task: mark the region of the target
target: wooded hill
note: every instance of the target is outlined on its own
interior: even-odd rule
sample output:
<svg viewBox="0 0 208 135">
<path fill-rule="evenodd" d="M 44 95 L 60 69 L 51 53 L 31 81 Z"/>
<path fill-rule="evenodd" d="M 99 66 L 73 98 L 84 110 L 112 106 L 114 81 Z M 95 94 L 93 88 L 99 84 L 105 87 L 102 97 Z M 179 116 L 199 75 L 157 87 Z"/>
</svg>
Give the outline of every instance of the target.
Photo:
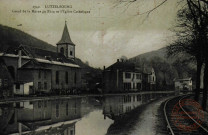
<svg viewBox="0 0 208 135">
<path fill-rule="evenodd" d="M 153 67 L 155 70 L 157 78 L 157 83 L 160 88 L 164 85 L 168 85 L 168 87 L 173 87 L 173 80 L 176 78 L 183 78 L 192 77 L 194 80 L 196 77 L 196 66 L 194 62 L 195 61 L 190 61 L 188 60 L 188 56 L 182 55 L 184 56 L 177 56 L 168 58 L 166 53 L 167 49 L 166 47 L 165 47 L 158 50 L 153 51 L 142 54 L 129 59 L 131 61 L 135 63 L 140 67 L 142 68 L 146 68 Z"/>
</svg>

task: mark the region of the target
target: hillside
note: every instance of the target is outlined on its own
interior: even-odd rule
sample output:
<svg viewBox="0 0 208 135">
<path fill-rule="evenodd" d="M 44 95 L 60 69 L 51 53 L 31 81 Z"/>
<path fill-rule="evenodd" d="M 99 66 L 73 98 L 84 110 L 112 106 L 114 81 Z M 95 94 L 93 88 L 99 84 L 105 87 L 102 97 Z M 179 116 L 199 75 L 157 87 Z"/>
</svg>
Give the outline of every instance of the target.
<svg viewBox="0 0 208 135">
<path fill-rule="evenodd" d="M 32 47 L 46 50 L 53 51 L 53 52 L 56 51 L 56 47 L 51 45 L 28 34 L 17 29 L 5 26 L 4 26 L 0 24 L 0 50 L 1 52 L 5 50 L 10 46 L 17 46 L 21 44 L 28 46 L 32 46 Z"/>
<path fill-rule="evenodd" d="M 145 59 L 149 60 L 154 57 L 158 57 L 165 58 L 166 56 L 166 48 L 165 47 L 163 48 L 149 52 L 141 54 L 142 55 L 138 55 L 130 59 L 142 58 L 146 58 Z"/>
<path fill-rule="evenodd" d="M 134 57 L 129 59 L 131 61 L 135 63 L 139 66 L 143 68 L 152 67 L 154 68 L 156 73 L 157 79 L 157 84 L 161 86 L 158 86 L 161 87 L 164 85 L 174 86 L 173 85 L 173 80 L 176 78 L 183 78 L 192 77 L 193 80 L 195 80 L 196 72 L 196 68 L 195 63 L 189 62 L 184 62 L 187 60 L 188 56 L 179 57 L 179 56 L 168 58 L 167 59 L 166 47 L 150 52 L 145 53 Z"/>
</svg>

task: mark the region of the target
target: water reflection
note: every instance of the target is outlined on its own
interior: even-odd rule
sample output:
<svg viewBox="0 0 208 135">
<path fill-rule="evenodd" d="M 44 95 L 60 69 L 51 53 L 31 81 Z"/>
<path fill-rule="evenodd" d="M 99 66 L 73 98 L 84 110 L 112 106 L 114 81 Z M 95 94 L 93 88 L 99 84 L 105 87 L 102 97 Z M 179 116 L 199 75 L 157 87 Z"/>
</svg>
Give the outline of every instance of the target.
<svg viewBox="0 0 208 135">
<path fill-rule="evenodd" d="M 136 114 L 138 114 L 133 112 L 136 110 L 141 104 L 142 106 L 142 95 L 124 95 L 126 96 L 108 97 L 107 97 L 104 99 L 103 112 L 105 118 L 107 117 L 114 120 L 114 123 L 108 128 L 107 133 L 108 135 L 115 134 L 125 134 L 126 130 L 130 130 L 128 129 L 133 126 L 135 121 L 133 120 L 136 119 Z M 144 99 L 143 102 L 145 101 Z"/>
<path fill-rule="evenodd" d="M 61 135 L 93 135 L 91 134 L 102 135 L 115 133 L 119 133 L 116 131 L 122 131 L 121 127 L 122 129 L 129 129 L 126 125 L 132 126 L 132 125 L 136 119 L 136 116 L 141 109 L 141 105 L 150 101 L 155 98 L 155 96 L 146 94 L 133 94 L 129 95 L 119 95 L 115 96 L 95 97 L 87 97 L 66 99 L 46 100 L 32 101 L 28 101 L 5 104 L 0 104 L 0 134 L 28 134 L 39 135 L 43 134 L 54 135 L 52 134 Z"/>
<path fill-rule="evenodd" d="M 124 114 L 129 112 L 137 107 L 142 104 L 141 95 L 126 95 L 124 96 L 109 96 L 104 98 L 103 110 L 104 118 L 106 118 L 106 116 L 110 118 L 111 119 L 116 120 L 114 119 L 118 118 Z"/>
<path fill-rule="evenodd" d="M 75 124 L 81 117 L 81 101 L 80 97 L 75 99 L 59 100 L 48 100 L 32 101 L 28 101 L 9 104 L 5 104 L 1 105 L 1 117 L 0 115 L 1 121 L 1 134 L 21 133 L 24 134 L 51 134 L 56 133 L 70 135 L 74 135 L 75 133 Z"/>
</svg>

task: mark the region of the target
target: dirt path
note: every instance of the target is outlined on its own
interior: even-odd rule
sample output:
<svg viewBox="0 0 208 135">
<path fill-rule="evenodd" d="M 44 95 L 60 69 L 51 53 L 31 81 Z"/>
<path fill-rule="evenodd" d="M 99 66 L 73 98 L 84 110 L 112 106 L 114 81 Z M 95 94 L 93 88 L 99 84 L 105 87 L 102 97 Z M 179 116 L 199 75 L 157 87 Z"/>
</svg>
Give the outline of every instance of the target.
<svg viewBox="0 0 208 135">
<path fill-rule="evenodd" d="M 165 101 L 168 98 L 165 98 L 158 100 L 148 105 L 146 109 L 144 110 L 140 116 L 140 120 L 138 122 L 134 127 L 132 133 L 131 131 L 131 135 L 156 135 L 156 130 L 158 117 L 163 117 L 158 115 L 158 108 L 160 107 L 161 103 Z"/>
</svg>

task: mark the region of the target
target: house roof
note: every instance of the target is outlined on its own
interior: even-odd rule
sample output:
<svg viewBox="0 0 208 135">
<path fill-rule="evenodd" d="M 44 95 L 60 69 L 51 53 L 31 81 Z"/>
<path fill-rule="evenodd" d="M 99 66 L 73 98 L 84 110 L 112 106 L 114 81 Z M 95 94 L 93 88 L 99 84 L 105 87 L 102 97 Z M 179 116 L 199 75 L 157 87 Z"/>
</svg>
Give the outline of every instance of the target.
<svg viewBox="0 0 208 135">
<path fill-rule="evenodd" d="M 128 72 L 134 72 L 148 74 L 150 74 L 155 70 L 151 67 L 145 67 L 143 68 L 136 65 L 136 64 L 129 61 L 119 61 L 118 59 L 118 61 L 107 68 L 106 67 L 106 71 L 111 70 L 116 70 L 118 69 L 126 72 L 130 71 Z"/>
<path fill-rule="evenodd" d="M 139 68 L 134 65 L 136 64 L 127 61 L 123 62 L 117 61 L 117 62 L 113 64 L 107 68 L 105 69 L 108 70 L 117 70 L 118 69 L 123 71 L 127 71 L 128 72 L 129 71 L 130 72 L 134 71 L 132 72 L 141 72 L 143 71 Z"/>
<path fill-rule="evenodd" d="M 57 45 L 64 44 L 68 44 L 75 45 L 71 40 L 68 30 L 66 23 L 65 24 L 62 36 L 61 40 L 57 43 Z"/>
</svg>

